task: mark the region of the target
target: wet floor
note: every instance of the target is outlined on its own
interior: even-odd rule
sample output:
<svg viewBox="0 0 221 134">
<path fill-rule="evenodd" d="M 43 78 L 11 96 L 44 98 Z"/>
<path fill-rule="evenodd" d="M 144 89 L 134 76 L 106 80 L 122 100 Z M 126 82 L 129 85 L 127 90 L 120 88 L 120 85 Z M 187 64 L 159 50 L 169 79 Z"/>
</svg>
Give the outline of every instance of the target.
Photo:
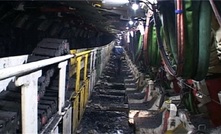
<svg viewBox="0 0 221 134">
<path fill-rule="evenodd" d="M 90 99 L 85 111 L 82 119 L 78 128 L 78 133 L 81 134 L 134 134 L 134 132 L 133 128 L 129 126 L 128 121 L 128 108 L 125 92 L 124 84 L 123 84 L 125 73 L 123 72 L 122 71 L 120 75 L 116 75 L 112 72 L 114 72 L 113 68 L 111 67 L 112 63 L 112 61 L 110 60 L 107 68 L 106 68 L 101 76 L 101 78 L 96 85 Z"/>
</svg>

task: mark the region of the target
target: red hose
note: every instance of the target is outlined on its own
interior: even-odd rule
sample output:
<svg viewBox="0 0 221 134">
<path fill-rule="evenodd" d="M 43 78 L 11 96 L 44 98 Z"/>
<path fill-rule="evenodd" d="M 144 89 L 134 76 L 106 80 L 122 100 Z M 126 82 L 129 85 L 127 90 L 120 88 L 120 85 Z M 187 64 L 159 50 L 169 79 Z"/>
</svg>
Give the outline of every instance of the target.
<svg viewBox="0 0 221 134">
<path fill-rule="evenodd" d="M 177 35 L 178 51 L 178 59 L 177 70 L 177 74 L 178 76 L 182 75 L 183 68 L 184 62 L 184 25 L 183 12 L 182 14 L 183 9 L 183 5 L 182 0 L 177 0 L 177 7 L 176 11 L 178 12 L 177 15 Z"/>
<path fill-rule="evenodd" d="M 152 15 L 152 11 L 149 10 L 146 16 L 146 22 L 144 36 L 143 42 L 144 44 L 143 49 L 144 59 L 144 63 L 147 67 L 148 65 L 148 43 L 147 45 L 148 36 L 149 26 L 150 18 Z"/>
</svg>

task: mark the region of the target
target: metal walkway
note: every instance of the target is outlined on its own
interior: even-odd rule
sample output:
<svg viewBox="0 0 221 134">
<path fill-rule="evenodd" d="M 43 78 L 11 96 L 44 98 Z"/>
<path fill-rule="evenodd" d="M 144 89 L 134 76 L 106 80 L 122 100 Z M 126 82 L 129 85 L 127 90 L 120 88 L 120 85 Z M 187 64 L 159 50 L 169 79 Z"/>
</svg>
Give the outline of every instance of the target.
<svg viewBox="0 0 221 134">
<path fill-rule="evenodd" d="M 201 120 L 205 117 L 201 116 L 195 117 L 190 117 L 188 113 L 185 109 L 177 107 L 176 103 L 180 101 L 179 96 L 173 94 L 167 95 L 163 92 L 162 93 L 164 87 L 155 81 L 150 79 L 150 77 L 143 75 L 131 61 L 127 55 L 123 61 L 121 74 L 116 74 L 114 70 L 113 58 L 111 56 L 93 90 L 92 94 L 84 112 L 83 118 L 81 120 L 77 130 L 77 134 L 147 134 L 176 134 L 178 133 L 183 134 L 187 133 L 198 132 L 203 129 L 203 132 L 207 132 L 210 127 L 206 120 L 202 120 L 205 125 L 202 126 L 202 121 L 196 121 L 201 124 L 198 124 L 192 120 L 196 118 Z M 171 89 L 167 89 L 168 94 Z M 200 125 L 203 128 L 199 128 Z"/>
<path fill-rule="evenodd" d="M 168 114 L 165 110 L 159 110 L 158 104 L 161 99 L 161 95 L 147 95 L 147 88 L 153 91 L 153 82 L 147 78 L 148 79 L 144 79 L 144 77 L 138 70 L 130 60 L 127 56 L 122 62 L 122 70 L 121 74 L 116 74 L 114 70 L 114 62 L 112 57 L 111 57 L 94 88 L 94 89 L 88 104 L 87 105 L 83 117 L 80 122 L 77 132 L 79 134 L 84 134 L 88 133 L 95 134 L 123 134 L 146 133 L 151 133 L 155 134 L 162 133 L 164 129 L 164 122 L 163 118 Z"/>
<path fill-rule="evenodd" d="M 123 65 L 121 74 L 116 75 L 114 69 L 114 65 L 112 57 L 111 57 L 97 83 L 94 88 L 93 92 L 90 99 L 85 111 L 82 119 L 78 128 L 77 134 L 78 133 L 83 134 L 87 133 L 96 134 L 102 134 L 106 133 L 111 134 L 121 134 L 125 133 L 127 134 L 131 134 L 135 133 L 133 128 L 129 126 L 128 119 L 128 111 L 129 113 L 128 107 L 125 87 L 124 84 L 124 80 L 126 73 L 127 67 L 126 69 L 127 64 L 126 59 L 122 61 Z"/>
</svg>

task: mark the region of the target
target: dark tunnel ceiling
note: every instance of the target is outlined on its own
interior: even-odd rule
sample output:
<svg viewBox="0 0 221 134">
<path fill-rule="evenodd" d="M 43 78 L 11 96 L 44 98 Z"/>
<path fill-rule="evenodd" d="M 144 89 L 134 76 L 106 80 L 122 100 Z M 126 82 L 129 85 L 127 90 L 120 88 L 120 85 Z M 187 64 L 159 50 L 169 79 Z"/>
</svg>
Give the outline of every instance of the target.
<svg viewBox="0 0 221 134">
<path fill-rule="evenodd" d="M 4 7 L 6 3 L 8 5 L 7 6 L 11 5 L 11 8 L 19 10 L 23 13 L 31 14 L 33 18 L 34 17 L 38 17 L 43 16 L 47 19 L 47 18 L 51 18 L 59 20 L 67 20 L 74 21 L 75 24 L 80 26 L 93 28 L 99 31 L 105 32 L 112 33 L 116 34 L 123 30 L 125 30 L 126 25 L 128 21 L 128 7 L 126 4 L 118 5 L 107 5 L 103 6 L 101 1 L 92 1 L 84 0 L 86 1 L 81 0 L 83 1 L 23 1 L 16 1 L 0 2 L 1 4 L 1 9 L 5 8 L 9 8 L 8 7 Z"/>
<path fill-rule="evenodd" d="M 121 31 L 125 31 L 129 20 L 131 16 L 135 15 L 131 8 L 129 4 L 116 4 L 111 1 L 112 3 L 107 3 L 103 4 L 101 0 L 97 1 L 92 0 L 64 1 L 23 1 L 18 0 L 14 1 L 0 1 L 0 39 L 9 40 L 11 41 L 10 45 L 6 43 L 6 47 L 3 48 L 8 50 L 4 53 L 12 53 L 10 50 L 14 48 L 6 48 L 10 46 L 17 46 L 18 52 L 12 52 L 15 54 L 20 54 L 29 52 L 33 49 L 38 42 L 43 38 L 63 38 L 68 39 L 70 44 L 71 48 L 81 48 L 101 46 L 107 44 L 115 38 Z M 136 13 L 136 16 L 143 15 L 145 14 L 141 11 Z M 0 44 L 4 44 L 4 43 L 8 41 L 2 41 L 0 40 Z M 5 54 L 0 54 L 3 56 Z"/>
</svg>

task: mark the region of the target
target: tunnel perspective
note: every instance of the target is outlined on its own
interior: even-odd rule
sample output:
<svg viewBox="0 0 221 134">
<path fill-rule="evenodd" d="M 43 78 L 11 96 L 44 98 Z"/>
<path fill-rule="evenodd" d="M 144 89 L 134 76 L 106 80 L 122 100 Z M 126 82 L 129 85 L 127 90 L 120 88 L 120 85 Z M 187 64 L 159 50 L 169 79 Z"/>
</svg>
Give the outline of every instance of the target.
<svg viewBox="0 0 221 134">
<path fill-rule="evenodd" d="M 0 102 L 0 125 L 7 126 L 1 131 L 10 132 L 38 132 L 42 133 L 53 132 L 65 133 L 69 132 L 78 133 L 157 133 L 188 133 L 195 134 L 200 133 L 205 134 L 215 131 L 220 134 L 221 115 L 216 113 L 221 112 L 221 59 L 220 55 L 221 45 L 221 10 L 219 9 L 221 2 L 214 0 L 203 1 L 187 0 L 166 1 L 158 0 L 81 0 L 79 1 L 10 1 L 0 2 L 0 83 L 1 87 Z M 113 48 L 118 47 L 119 40 L 124 49 L 125 55 L 121 60 L 123 68 L 121 73 L 117 73 L 116 55 L 113 54 Z M 33 113 L 36 125 L 29 123 L 31 130 L 19 121 L 26 123 L 31 121 L 30 109 L 20 110 L 27 103 L 22 103 L 22 97 L 30 100 L 34 97 L 35 101 L 29 101 L 31 107 L 38 100 Z M 21 93 L 29 90 L 21 90 L 29 87 L 38 93 L 28 92 L 25 96 Z M 15 118 L 15 122 L 4 123 Z M 22 118 L 20 112 L 25 113 Z M 59 117 L 59 124 L 55 121 Z M 60 99 L 61 95 L 64 100 Z M 4 110 L 9 111 L 7 114 Z M 17 74 L 13 75 L 18 70 Z"/>
</svg>

